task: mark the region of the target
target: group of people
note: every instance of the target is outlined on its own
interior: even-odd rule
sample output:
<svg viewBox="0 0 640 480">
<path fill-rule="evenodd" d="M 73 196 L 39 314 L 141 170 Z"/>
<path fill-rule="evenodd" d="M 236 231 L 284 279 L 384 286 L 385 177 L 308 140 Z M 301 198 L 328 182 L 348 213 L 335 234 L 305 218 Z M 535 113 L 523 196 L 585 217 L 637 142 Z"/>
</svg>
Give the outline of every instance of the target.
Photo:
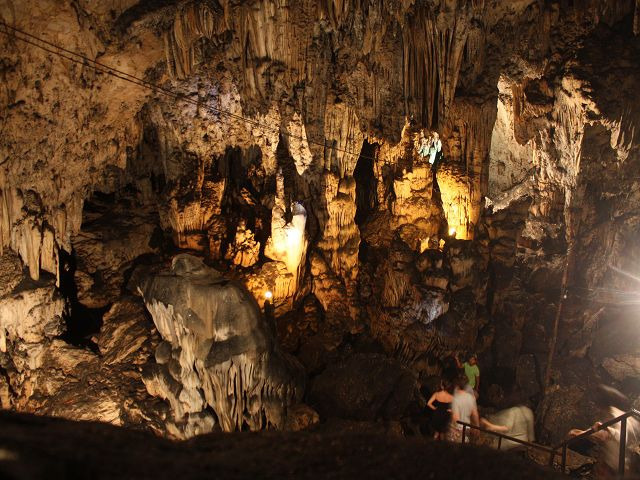
<svg viewBox="0 0 640 480">
<path fill-rule="evenodd" d="M 480 383 L 480 372 L 477 362 L 477 356 L 473 353 L 464 363 L 460 362 L 459 357 L 455 356 L 457 372 L 453 379 L 443 378 L 440 384 L 440 389 L 433 394 L 427 403 L 427 407 L 433 411 L 432 422 L 435 431 L 434 438 L 448 441 L 461 443 L 463 426 L 458 421 L 477 426 L 481 426 L 488 430 L 499 432 L 508 432 L 508 427 L 494 424 L 485 418 L 481 418 L 479 414 L 476 400 L 479 396 L 478 391 Z"/>
<path fill-rule="evenodd" d="M 461 441 L 461 432 L 462 426 L 456 422 L 461 421 L 475 425 L 479 425 L 479 418 L 476 401 L 477 395 L 477 386 L 479 386 L 480 374 L 476 355 L 471 355 L 467 361 L 462 364 L 456 354 L 457 375 L 452 378 L 442 378 L 439 390 L 432 395 L 427 403 L 427 407 L 433 410 L 432 421 L 436 439 L 446 439 L 452 441 Z"/>
<path fill-rule="evenodd" d="M 432 166 L 435 165 L 442 150 L 442 143 L 437 132 L 433 132 L 426 136 L 425 135 L 424 130 L 421 130 L 416 145 L 418 153 L 421 157 L 428 157 L 428 161 Z"/>
<path fill-rule="evenodd" d="M 480 416 L 476 401 L 479 396 L 480 372 L 476 354 L 471 354 L 465 362 L 461 362 L 456 354 L 453 358 L 455 362 L 442 378 L 438 391 L 432 394 L 427 403 L 427 407 L 431 410 L 431 425 L 435 431 L 434 438 L 458 443 L 462 442 L 463 426 L 459 422 L 481 427 L 486 430 L 505 434 L 512 438 L 529 442 L 535 441 L 533 412 L 528 406 L 520 405 L 498 411 L 484 418 Z M 571 429 L 567 437 L 577 437 L 588 431 L 589 435 L 580 443 L 572 444 L 572 448 L 598 458 L 595 471 L 596 478 L 612 478 L 619 469 L 621 427 L 619 422 L 604 428 L 601 422 L 597 422 L 588 430 Z M 601 407 L 604 420 L 618 417 L 631 408 L 631 403 L 629 399 L 613 388 L 600 385 L 594 395 L 595 403 Z M 640 420 L 632 416 L 627 419 L 625 446 L 627 450 L 624 468 L 635 472 L 640 471 L 640 426 Z M 507 449 L 519 446 L 514 440 L 502 439 L 501 448 Z M 484 435 L 485 439 L 478 442 L 488 446 L 497 439 L 491 435 Z M 467 442 L 474 432 L 468 428 Z M 595 452 L 590 451 L 595 444 Z"/>
</svg>

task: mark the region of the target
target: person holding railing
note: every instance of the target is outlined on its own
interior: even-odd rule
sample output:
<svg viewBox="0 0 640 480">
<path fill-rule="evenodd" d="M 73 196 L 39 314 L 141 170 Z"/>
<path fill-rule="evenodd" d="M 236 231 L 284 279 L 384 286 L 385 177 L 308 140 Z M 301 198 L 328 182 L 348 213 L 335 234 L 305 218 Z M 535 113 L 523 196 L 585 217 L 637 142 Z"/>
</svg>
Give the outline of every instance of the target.
<svg viewBox="0 0 640 480">
<path fill-rule="evenodd" d="M 594 473 L 595 478 L 614 478 L 620 467 L 621 422 L 616 422 L 607 426 L 602 426 L 608 422 L 624 415 L 625 410 L 629 410 L 631 403 L 627 397 L 615 389 L 601 384 L 596 391 L 595 400 L 603 412 L 604 421 L 596 421 L 588 430 L 571 429 L 568 435 L 569 439 L 583 435 L 584 439 L 593 443 L 597 446 L 597 461 Z M 640 444 L 640 421 L 632 415 L 626 418 L 625 450 L 624 455 L 625 460 L 623 469 L 627 472 L 632 471 L 637 475 L 639 466 L 633 460 L 637 460 L 636 452 Z M 607 406 L 612 403 L 623 408 L 623 411 L 615 406 Z"/>
<path fill-rule="evenodd" d="M 453 397 L 451 404 L 451 426 L 447 434 L 447 439 L 453 442 L 460 443 L 462 440 L 462 432 L 463 426 L 457 422 L 460 421 L 478 426 L 480 421 L 475 396 L 465 390 L 469 379 L 464 375 L 459 375 L 455 381 L 455 387 Z"/>
</svg>

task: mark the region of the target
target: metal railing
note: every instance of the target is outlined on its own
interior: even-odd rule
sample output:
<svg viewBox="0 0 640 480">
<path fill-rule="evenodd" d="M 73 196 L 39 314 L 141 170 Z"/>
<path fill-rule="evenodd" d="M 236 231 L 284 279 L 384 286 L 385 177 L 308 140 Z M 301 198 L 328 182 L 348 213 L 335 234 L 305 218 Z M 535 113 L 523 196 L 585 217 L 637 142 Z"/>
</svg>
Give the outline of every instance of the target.
<svg viewBox="0 0 640 480">
<path fill-rule="evenodd" d="M 467 428 L 477 430 L 498 437 L 498 449 L 501 448 L 502 440 L 505 439 L 525 446 L 531 448 L 546 452 L 550 455 L 549 464 L 551 467 L 556 456 L 561 455 L 561 461 L 560 465 L 562 473 L 566 473 L 567 451 L 569 445 L 579 440 L 590 436 L 615 424 L 620 423 L 620 434 L 618 464 L 618 477 L 624 478 L 626 459 L 627 419 L 632 416 L 640 420 L 640 411 L 633 409 L 624 413 L 619 416 L 607 421 L 596 427 L 593 427 L 574 437 L 568 439 L 559 444 L 554 447 L 549 447 L 529 442 L 481 427 L 464 422 L 458 421 L 457 423 L 463 426 L 462 437 L 462 443 L 465 444 L 466 432 Z"/>
<path fill-rule="evenodd" d="M 618 477 L 624 478 L 626 459 L 627 419 L 632 416 L 636 418 L 640 418 L 640 411 L 633 409 L 603 423 L 597 427 L 593 427 L 576 436 L 566 440 L 554 448 L 555 451 L 561 450 L 562 456 L 561 468 L 563 473 L 565 473 L 567 449 L 570 444 L 576 441 L 590 436 L 617 423 L 621 423 L 620 430 L 618 466 Z"/>
<path fill-rule="evenodd" d="M 468 428 L 476 430 L 498 437 L 498 445 L 497 450 L 501 449 L 503 439 L 528 447 L 542 451 L 550 455 L 550 459 L 549 464 L 552 465 L 554 457 L 558 455 L 557 451 L 554 448 L 530 442 L 497 432 L 464 422 L 458 421 L 457 423 L 463 426 L 462 435 L 462 443 L 465 443 L 467 427 Z"/>
</svg>

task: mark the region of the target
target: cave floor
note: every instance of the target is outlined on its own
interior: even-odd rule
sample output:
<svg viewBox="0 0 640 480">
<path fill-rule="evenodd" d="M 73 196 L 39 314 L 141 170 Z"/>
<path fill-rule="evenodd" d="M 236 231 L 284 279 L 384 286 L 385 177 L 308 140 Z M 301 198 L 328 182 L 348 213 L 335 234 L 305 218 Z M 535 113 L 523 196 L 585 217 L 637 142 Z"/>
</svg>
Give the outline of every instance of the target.
<svg viewBox="0 0 640 480">
<path fill-rule="evenodd" d="M 417 438 L 400 438 L 384 434 L 356 433 L 300 432 L 296 433 L 278 432 L 225 434 L 217 433 L 200 436 L 188 441 L 176 442 L 160 438 L 148 433 L 92 422 L 81 422 L 2 411 L 0 415 L 0 479 L 139 478 L 183 478 L 299 478 L 306 479 L 333 478 L 492 479 L 535 479 L 563 477 L 558 473 L 542 468 L 515 455 L 480 448 L 459 446 Z"/>
</svg>

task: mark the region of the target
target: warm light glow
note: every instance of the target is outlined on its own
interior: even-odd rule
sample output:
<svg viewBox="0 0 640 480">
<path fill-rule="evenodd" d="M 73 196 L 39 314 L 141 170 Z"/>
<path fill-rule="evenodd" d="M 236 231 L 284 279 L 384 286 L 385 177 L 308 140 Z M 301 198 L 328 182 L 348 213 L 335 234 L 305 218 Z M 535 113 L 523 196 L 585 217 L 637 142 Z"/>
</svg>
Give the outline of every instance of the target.
<svg viewBox="0 0 640 480">
<path fill-rule="evenodd" d="M 452 227 L 453 228 L 449 228 L 449 236 L 455 237 L 456 233 L 456 229 Z"/>
<path fill-rule="evenodd" d="M 265 299 L 270 300 L 272 299 L 273 295 L 271 291 L 267 290 L 264 294 Z"/>
<path fill-rule="evenodd" d="M 437 172 L 437 179 L 441 197 L 444 214 L 449 226 L 455 227 L 455 235 L 449 235 L 459 239 L 468 240 L 473 238 L 474 226 L 478 224 L 481 198 L 480 188 L 476 187 L 473 179 L 469 177 L 470 173 L 461 170 L 459 166 L 452 163 L 444 162 Z"/>
<path fill-rule="evenodd" d="M 291 206 L 293 216 L 290 222 L 286 223 L 284 219 L 284 209 L 275 207 L 272 219 L 272 234 L 268 241 L 265 251 L 265 255 L 273 259 L 283 261 L 287 266 L 288 271 L 294 275 L 298 275 L 298 269 L 306 253 L 307 243 L 305 236 L 306 215 L 306 211 L 300 203 L 294 202 Z"/>
</svg>

